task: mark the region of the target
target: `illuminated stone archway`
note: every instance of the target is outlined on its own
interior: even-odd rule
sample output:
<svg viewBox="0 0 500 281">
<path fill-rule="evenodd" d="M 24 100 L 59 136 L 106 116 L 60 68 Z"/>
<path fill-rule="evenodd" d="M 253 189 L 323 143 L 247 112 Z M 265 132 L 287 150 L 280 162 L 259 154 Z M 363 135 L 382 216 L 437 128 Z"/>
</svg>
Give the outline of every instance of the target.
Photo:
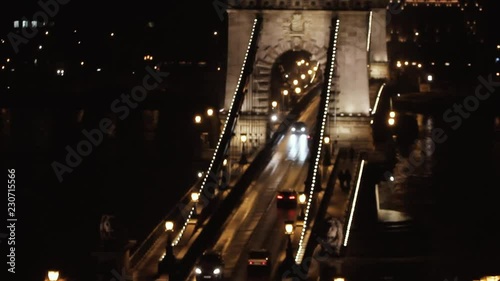
<svg viewBox="0 0 500 281">
<path fill-rule="evenodd" d="M 277 60 L 289 51 L 304 51 L 311 54 L 311 59 L 320 62 L 320 69 L 317 71 L 322 71 L 322 67 L 326 62 L 326 49 L 317 45 L 314 41 L 304 42 L 302 47 L 294 46 L 293 39 L 287 40 L 282 38 L 277 45 L 268 47 L 262 54 L 262 56 L 257 59 L 252 76 L 252 82 L 250 90 L 251 94 L 247 97 L 246 102 L 243 107 L 243 111 L 250 111 L 260 113 L 267 113 L 271 96 L 272 69 Z"/>
<path fill-rule="evenodd" d="M 259 134 L 268 130 L 271 108 L 271 78 L 273 66 L 277 59 L 288 51 L 301 50 L 312 54 L 311 60 L 320 62 L 319 72 L 323 72 L 327 59 L 327 51 L 331 42 L 330 34 L 333 19 L 338 19 L 340 23 L 336 47 L 336 61 L 335 78 L 331 85 L 335 95 L 335 104 L 330 102 L 330 114 L 336 113 L 340 118 L 336 118 L 338 128 L 336 135 L 347 138 L 354 136 L 356 131 L 366 131 L 367 125 L 365 120 L 358 119 L 339 123 L 343 117 L 359 117 L 370 118 L 370 97 L 369 78 L 385 78 L 384 68 L 387 64 L 387 56 L 385 26 L 387 0 L 360 1 L 368 5 L 343 7 L 336 5 L 337 1 L 316 2 L 324 6 L 309 7 L 314 2 L 298 1 L 291 4 L 286 2 L 283 7 L 277 1 L 278 9 L 272 0 L 267 6 L 264 1 L 259 9 L 254 5 L 259 5 L 259 1 L 252 3 L 244 0 L 227 10 L 228 20 L 228 54 L 225 98 L 223 108 L 229 108 L 239 79 L 255 17 L 260 14 L 263 20 L 253 70 L 247 82 L 247 90 L 236 130 L 236 133 Z"/>
<path fill-rule="evenodd" d="M 254 68 L 248 84 L 248 91 L 243 104 L 242 112 L 250 112 L 258 114 L 267 114 L 269 110 L 271 70 L 277 58 L 286 52 L 292 50 L 303 50 L 312 54 L 312 59 L 320 62 L 320 70 L 322 72 L 327 59 L 326 53 L 330 43 L 330 31 L 333 18 L 338 18 L 340 22 L 340 27 L 337 46 L 337 72 L 338 78 L 335 82 L 335 87 L 340 93 L 337 106 L 339 112 L 347 114 L 369 116 L 370 101 L 369 94 L 369 79 L 373 70 L 369 69 L 370 64 L 385 58 L 382 54 L 386 53 L 385 42 L 385 33 L 378 31 L 383 24 L 385 14 L 380 12 L 372 13 L 368 10 L 275 10 L 229 9 L 228 14 L 228 26 L 229 30 L 226 93 L 224 107 L 228 108 L 236 87 L 249 38 L 255 17 L 259 12 L 262 16 L 263 21 Z"/>
</svg>

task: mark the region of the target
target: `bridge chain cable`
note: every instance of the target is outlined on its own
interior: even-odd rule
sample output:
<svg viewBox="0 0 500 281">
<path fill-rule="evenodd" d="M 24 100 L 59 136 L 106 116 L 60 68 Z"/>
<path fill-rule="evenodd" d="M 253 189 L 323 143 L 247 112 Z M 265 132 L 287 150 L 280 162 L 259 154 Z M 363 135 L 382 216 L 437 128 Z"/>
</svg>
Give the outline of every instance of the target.
<svg viewBox="0 0 500 281">
<path fill-rule="evenodd" d="M 262 18 L 259 14 L 254 21 L 250 38 L 237 86 L 231 103 L 229 112 L 217 145 L 211 162 L 207 172 L 202 182 L 199 182 L 192 186 L 180 201 L 182 206 L 189 204 L 190 194 L 196 190 L 198 186 L 202 186 L 199 189 L 200 195 L 208 180 L 215 180 L 212 171 L 216 170 L 216 165 L 218 170 L 229 146 L 229 142 L 235 127 L 237 117 L 243 103 L 245 83 L 241 83 L 242 79 L 249 73 L 251 73 L 252 65 L 247 63 L 247 61 L 255 61 L 257 42 L 260 28 L 262 20 Z M 172 219 L 179 222 L 183 226 L 172 243 L 172 247 L 178 244 L 194 212 L 194 207 L 191 207 L 189 210 L 176 207 L 167 214 L 140 245 L 131 255 L 129 260 L 129 264 L 131 268 L 138 266 L 147 254 L 158 241 L 162 238 L 165 231 L 164 226 L 165 221 Z"/>
<path fill-rule="evenodd" d="M 248 75 L 252 72 L 253 64 L 255 60 L 258 37 L 260 31 L 260 27 L 262 23 L 262 16 L 258 15 L 254 20 L 248 44 L 236 88 L 230 105 L 228 114 L 212 158 L 207 171 L 205 174 L 198 194 L 203 195 L 204 188 L 209 184 L 216 185 L 218 172 L 222 162 L 227 152 L 232 135 L 244 100 L 245 90 Z M 194 211 L 194 205 L 190 211 L 180 231 L 172 243 L 172 246 L 177 245 L 182 237 L 191 218 Z"/>
<path fill-rule="evenodd" d="M 295 259 L 297 264 L 301 263 L 305 252 L 306 246 L 305 236 L 307 231 L 308 221 L 311 204 L 318 175 L 323 140 L 326 122 L 329 112 L 329 103 L 331 92 L 333 76 L 335 67 L 337 44 L 337 40 L 339 31 L 340 21 L 338 18 L 332 18 L 332 26 L 330 36 L 331 43 L 328 52 L 328 61 L 325 70 L 325 77 L 329 77 L 327 83 L 325 83 L 322 91 L 320 109 L 318 113 L 318 120 L 322 124 L 316 132 L 315 139 L 315 147 L 312 151 L 316 152 L 316 156 L 310 165 L 309 172 L 310 183 L 306 182 L 309 186 L 309 195 L 304 217 L 304 222 Z"/>
</svg>

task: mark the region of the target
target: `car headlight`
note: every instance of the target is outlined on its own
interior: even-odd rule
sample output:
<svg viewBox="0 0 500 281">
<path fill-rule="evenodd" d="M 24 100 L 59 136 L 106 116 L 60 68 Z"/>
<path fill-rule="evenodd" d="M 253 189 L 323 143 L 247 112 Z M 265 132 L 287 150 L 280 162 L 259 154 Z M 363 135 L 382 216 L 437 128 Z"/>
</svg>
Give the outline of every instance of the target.
<svg viewBox="0 0 500 281">
<path fill-rule="evenodd" d="M 216 268 L 213 270 L 213 274 L 217 274 L 215 275 L 220 274 L 221 271 L 220 268 Z"/>
<path fill-rule="evenodd" d="M 305 132 L 305 127 L 302 127 L 301 130 L 303 132 Z"/>
<path fill-rule="evenodd" d="M 295 133 L 296 129 L 294 127 L 291 129 L 293 133 L 294 131 Z"/>
<path fill-rule="evenodd" d="M 200 268 L 195 268 L 195 273 L 197 274 L 201 274 L 202 272 Z"/>
</svg>

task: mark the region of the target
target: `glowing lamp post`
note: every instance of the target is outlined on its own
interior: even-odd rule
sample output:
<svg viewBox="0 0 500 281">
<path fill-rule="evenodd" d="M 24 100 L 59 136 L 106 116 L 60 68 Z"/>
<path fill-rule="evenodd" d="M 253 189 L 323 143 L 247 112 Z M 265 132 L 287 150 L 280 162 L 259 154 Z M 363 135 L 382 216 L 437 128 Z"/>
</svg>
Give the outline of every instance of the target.
<svg viewBox="0 0 500 281">
<path fill-rule="evenodd" d="M 58 281 L 59 279 L 59 275 L 60 275 L 59 271 L 51 270 L 50 272 L 49 270 L 47 276 L 49 281 Z"/>
<path fill-rule="evenodd" d="M 207 115 L 209 116 L 213 116 L 214 112 L 213 109 L 209 108 L 208 110 L 207 108 Z"/>
<path fill-rule="evenodd" d="M 242 145 L 242 153 L 241 158 L 239 163 L 240 165 L 244 165 L 248 163 L 248 160 L 246 154 L 246 147 L 247 135 L 245 134 L 241 134 L 240 138 Z"/>
<path fill-rule="evenodd" d="M 299 204 L 304 205 L 306 203 L 307 197 L 305 193 L 301 193 L 299 196 Z"/>
<path fill-rule="evenodd" d="M 273 122 L 277 122 L 278 120 L 278 116 L 276 114 L 272 114 L 274 115 L 271 115 L 271 121 Z"/>
<path fill-rule="evenodd" d="M 293 251 L 291 237 L 293 233 L 294 229 L 294 225 L 292 221 L 286 221 L 285 224 L 285 233 L 287 236 L 287 243 L 286 254 L 284 262 L 285 268 L 290 268 L 294 266 L 295 265 L 295 261 L 293 257 Z"/>
<path fill-rule="evenodd" d="M 388 122 L 389 126 L 394 126 L 395 122 L 395 117 L 396 115 L 394 111 L 390 111 L 389 116 Z"/>
<path fill-rule="evenodd" d="M 323 159 L 323 165 L 325 166 L 327 166 L 331 165 L 331 159 L 330 142 L 330 138 L 328 135 L 323 138 L 323 139 L 325 146 L 325 155 Z M 326 176 L 326 173 L 325 174 Z"/>
<path fill-rule="evenodd" d="M 294 227 L 293 222 L 286 222 L 285 225 L 285 234 L 290 235 L 294 234 L 293 233 L 293 231 Z"/>
<path fill-rule="evenodd" d="M 199 201 L 200 195 L 200 193 L 198 192 L 192 192 L 191 195 L 191 199 L 193 203 L 194 208 L 193 212 L 196 216 L 198 214 L 197 205 Z"/>
<path fill-rule="evenodd" d="M 165 230 L 170 233 L 171 232 L 172 232 L 174 227 L 174 223 L 171 221 L 166 221 L 165 224 Z"/>
<path fill-rule="evenodd" d="M 172 233 L 174 229 L 174 222 L 170 221 L 166 221 L 165 224 L 165 230 L 167 234 L 167 241 L 165 247 L 165 254 L 161 260 L 159 266 L 159 272 L 162 273 L 170 273 L 173 271 L 175 262 L 175 257 L 173 252 Z"/>
<path fill-rule="evenodd" d="M 272 101 L 271 105 L 273 110 L 274 109 L 276 108 L 278 104 L 277 101 Z"/>
<path fill-rule="evenodd" d="M 300 218 L 303 219 L 305 214 L 304 213 L 304 207 L 307 201 L 307 195 L 304 193 L 300 193 L 299 197 L 298 197 L 300 208 L 301 208 L 300 213 Z"/>
<path fill-rule="evenodd" d="M 225 156 L 224 160 L 223 160 L 220 178 L 221 179 L 219 188 L 221 189 L 219 190 L 226 190 L 229 186 L 229 181 L 231 176 L 230 173 L 231 171 L 228 164 L 228 156 Z"/>
<path fill-rule="evenodd" d="M 288 110 L 288 100 L 287 102 L 289 91 L 286 89 L 285 88 L 282 92 L 282 111 L 284 111 Z"/>
</svg>

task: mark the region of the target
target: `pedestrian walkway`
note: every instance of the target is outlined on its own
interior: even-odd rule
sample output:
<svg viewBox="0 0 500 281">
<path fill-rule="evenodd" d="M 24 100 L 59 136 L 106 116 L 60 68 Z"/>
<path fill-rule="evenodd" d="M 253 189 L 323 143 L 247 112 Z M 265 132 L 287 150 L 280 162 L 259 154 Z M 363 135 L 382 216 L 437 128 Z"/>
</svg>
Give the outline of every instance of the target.
<svg viewBox="0 0 500 281">
<path fill-rule="evenodd" d="M 330 198 L 324 217 L 326 219 L 335 218 L 342 222 L 345 226 L 345 221 L 348 210 L 347 210 L 349 203 L 349 197 L 356 184 L 357 177 L 356 173 L 358 162 L 357 154 L 356 151 L 352 161 L 347 149 L 347 154 L 345 149 L 340 150 L 342 154 L 337 159 L 338 148 L 335 153 L 335 157 L 336 161 L 332 167 L 332 171 L 336 173 L 330 176 L 335 177 L 335 183 L 333 187 L 333 192 Z M 320 263 L 317 259 L 312 258 L 310 264 L 307 280 L 314 280 L 318 279 L 323 267 L 337 267 L 340 265 L 336 264 L 341 260 L 333 259 L 324 260 Z M 350 184 L 350 190 L 342 189 L 340 181 L 338 177 L 339 173 L 345 169 L 349 169 L 352 176 Z M 313 252 L 313 257 L 318 256 L 321 251 L 319 244 Z"/>
</svg>

